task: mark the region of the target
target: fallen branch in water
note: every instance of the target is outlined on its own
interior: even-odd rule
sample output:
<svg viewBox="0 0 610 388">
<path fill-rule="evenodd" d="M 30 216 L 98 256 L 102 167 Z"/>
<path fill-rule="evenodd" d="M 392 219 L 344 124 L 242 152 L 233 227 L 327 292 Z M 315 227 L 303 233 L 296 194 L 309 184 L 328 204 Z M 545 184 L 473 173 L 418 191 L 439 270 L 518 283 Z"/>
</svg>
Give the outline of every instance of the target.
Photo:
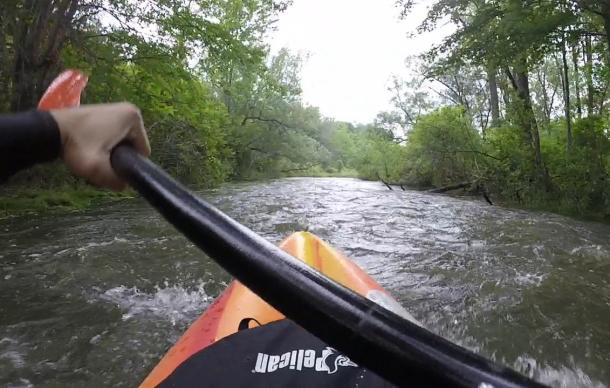
<svg viewBox="0 0 610 388">
<path fill-rule="evenodd" d="M 460 183 L 442 187 L 428 190 L 425 192 L 433 194 L 441 194 L 456 190 L 465 189 L 471 194 L 477 195 L 481 195 L 485 200 L 489 204 L 493 206 L 494 204 L 490 198 L 489 194 L 485 186 L 481 182 L 477 180 L 478 181 Z M 393 191 L 394 190 L 392 186 L 396 186 L 400 187 L 404 191 L 406 191 L 405 186 L 407 185 L 404 183 L 398 183 L 388 182 L 383 179 L 378 175 L 378 179 L 390 190 Z"/>
<path fill-rule="evenodd" d="M 486 190 L 483 190 L 482 193 L 482 195 L 488 204 L 489 204 L 493 206 L 494 204 L 489 197 L 488 192 L 487 194 Z"/>
<path fill-rule="evenodd" d="M 377 176 L 379 181 L 381 181 L 388 189 L 392 191 L 394 190 L 392 186 L 396 186 L 400 187 L 402 191 L 406 191 L 405 185 L 406 187 L 409 184 L 405 183 L 396 182 L 398 183 L 390 182 L 385 181 L 379 174 Z"/>
<path fill-rule="evenodd" d="M 308 170 L 312 168 L 320 165 L 320 163 L 316 163 L 312 164 L 302 167 L 290 169 L 280 170 L 280 172 L 284 173 L 288 173 L 300 171 L 304 171 Z"/>
<path fill-rule="evenodd" d="M 426 191 L 429 193 L 444 193 L 450 191 L 461 189 L 462 189 L 473 186 L 475 182 L 463 182 L 465 183 L 461 183 L 447 186 L 430 190 Z"/>
<path fill-rule="evenodd" d="M 381 181 L 389 190 L 393 191 L 393 189 L 391 185 L 383 180 L 382 178 Z"/>
<path fill-rule="evenodd" d="M 378 173 L 377 175 L 378 179 L 391 191 L 393 191 L 393 189 L 390 184 L 383 179 Z"/>
</svg>

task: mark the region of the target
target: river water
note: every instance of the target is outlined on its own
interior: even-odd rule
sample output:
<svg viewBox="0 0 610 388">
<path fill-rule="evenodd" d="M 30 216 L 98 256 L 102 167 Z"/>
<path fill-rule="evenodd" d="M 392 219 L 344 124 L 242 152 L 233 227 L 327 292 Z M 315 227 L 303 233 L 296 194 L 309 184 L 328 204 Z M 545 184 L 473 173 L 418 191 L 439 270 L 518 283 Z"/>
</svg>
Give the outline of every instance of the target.
<svg viewBox="0 0 610 388">
<path fill-rule="evenodd" d="M 559 216 L 493 207 L 482 202 L 408 191 L 389 191 L 381 184 L 350 179 L 295 178 L 260 183 L 234 184 L 201 193 L 207 200 L 277 244 L 292 232 L 307 229 L 344 251 L 390 291 L 416 318 L 434 332 L 556 387 L 607 386 L 610 382 L 610 225 L 582 222 Z M 140 200 L 127 200 L 72 214 L 14 218 L 0 221 L 0 386 L 136 386 L 170 346 L 231 279 Z"/>
</svg>

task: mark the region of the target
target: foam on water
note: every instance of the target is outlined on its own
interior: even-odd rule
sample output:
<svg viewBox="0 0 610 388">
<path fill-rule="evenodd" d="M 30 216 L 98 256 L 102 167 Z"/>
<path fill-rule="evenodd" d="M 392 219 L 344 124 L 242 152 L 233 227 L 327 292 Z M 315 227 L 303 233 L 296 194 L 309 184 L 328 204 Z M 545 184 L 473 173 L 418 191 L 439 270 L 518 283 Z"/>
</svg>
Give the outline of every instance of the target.
<svg viewBox="0 0 610 388">
<path fill-rule="evenodd" d="M 4 361 L 8 361 L 14 368 L 22 368 L 26 365 L 25 359 L 25 355 L 20 344 L 17 340 L 11 338 L 5 337 L 0 340 L 0 362 Z"/>
<path fill-rule="evenodd" d="M 545 278 L 545 274 L 522 273 L 517 271 L 514 278 L 515 283 L 522 286 L 540 286 L 543 282 Z"/>
<path fill-rule="evenodd" d="M 187 323 L 191 321 L 207 307 L 213 298 L 208 295 L 205 290 L 205 282 L 201 282 L 196 288 L 186 288 L 182 285 L 176 285 L 170 286 L 167 282 L 163 286 L 155 285 L 154 292 L 145 292 L 135 287 L 120 286 L 109 289 L 99 296 L 102 300 L 116 304 L 124 312 L 122 317 L 123 321 L 143 316 L 148 317 L 152 315 L 157 317 L 166 318 L 174 325 L 181 323 Z"/>
<path fill-rule="evenodd" d="M 31 388 L 35 386 L 28 380 L 23 378 L 20 378 L 18 383 L 13 384 L 9 384 L 8 383 L 7 388 Z"/>
<path fill-rule="evenodd" d="M 347 179 L 292 179 L 230 185 L 202 194 L 222 210 L 277 244 L 293 231 L 308 228 L 353 259 L 385 287 L 429 330 L 555 387 L 599 387 L 610 383 L 608 318 L 610 303 L 610 225 L 580 222 L 556 215 L 506 209 L 480 202 L 409 191 L 388 191 L 384 184 Z M 137 386 L 149 370 L 226 285 L 230 277 L 140 201 L 123 201 L 90 211 L 60 216 L 12 219 L 0 223 L 0 249 L 0 386 L 52 385 L 57 386 Z"/>
<path fill-rule="evenodd" d="M 123 238 L 115 237 L 114 238 L 108 241 L 98 242 L 90 242 L 76 249 L 77 252 L 82 252 L 101 247 L 104 247 L 119 243 L 128 243 L 129 241 Z"/>
<path fill-rule="evenodd" d="M 544 384 L 557 388 L 576 388 L 580 387 L 601 388 L 605 388 L 608 386 L 601 382 L 591 379 L 582 369 L 575 365 L 570 367 L 562 366 L 556 368 L 548 365 L 542 365 L 532 358 L 527 356 L 521 356 L 515 362 L 513 366 L 516 370 Z"/>
</svg>

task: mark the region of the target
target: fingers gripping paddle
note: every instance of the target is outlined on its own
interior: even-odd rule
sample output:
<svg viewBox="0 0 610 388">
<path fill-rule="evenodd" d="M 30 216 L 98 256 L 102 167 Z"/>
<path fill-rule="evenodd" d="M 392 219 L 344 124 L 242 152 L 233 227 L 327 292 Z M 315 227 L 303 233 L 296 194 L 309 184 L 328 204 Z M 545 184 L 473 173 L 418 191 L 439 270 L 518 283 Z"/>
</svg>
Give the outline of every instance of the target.
<svg viewBox="0 0 610 388">
<path fill-rule="evenodd" d="M 278 310 L 310 332 L 385 379 L 399 386 L 517 387 L 541 385 L 507 368 L 501 367 L 410 322 L 327 278 L 248 229 L 187 190 L 150 161 L 140 156 L 128 145 L 120 145 L 112 152 L 111 161 L 116 172 L 128 182 L 175 227 L 230 273 Z M 67 89 L 74 90 L 73 84 L 66 84 Z M 55 85 L 56 91 L 61 91 L 61 85 Z"/>
</svg>

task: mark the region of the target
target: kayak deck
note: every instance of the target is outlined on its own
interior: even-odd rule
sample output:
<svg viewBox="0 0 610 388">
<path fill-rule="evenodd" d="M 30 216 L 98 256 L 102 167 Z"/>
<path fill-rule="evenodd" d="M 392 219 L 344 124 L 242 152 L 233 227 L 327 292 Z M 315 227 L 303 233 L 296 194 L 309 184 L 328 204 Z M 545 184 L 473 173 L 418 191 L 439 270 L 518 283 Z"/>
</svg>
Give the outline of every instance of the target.
<svg viewBox="0 0 610 388">
<path fill-rule="evenodd" d="M 240 328 L 258 326 L 284 319 L 284 315 L 272 307 L 242 284 L 235 280 L 191 326 L 162 359 L 144 381 L 140 387 L 154 387 L 161 383 L 181 364 L 195 354 L 218 341 L 237 332 Z M 376 282 L 358 266 L 342 254 L 313 234 L 306 232 L 297 232 L 281 243 L 280 248 L 342 285 L 414 322 L 414 318 Z"/>
</svg>

